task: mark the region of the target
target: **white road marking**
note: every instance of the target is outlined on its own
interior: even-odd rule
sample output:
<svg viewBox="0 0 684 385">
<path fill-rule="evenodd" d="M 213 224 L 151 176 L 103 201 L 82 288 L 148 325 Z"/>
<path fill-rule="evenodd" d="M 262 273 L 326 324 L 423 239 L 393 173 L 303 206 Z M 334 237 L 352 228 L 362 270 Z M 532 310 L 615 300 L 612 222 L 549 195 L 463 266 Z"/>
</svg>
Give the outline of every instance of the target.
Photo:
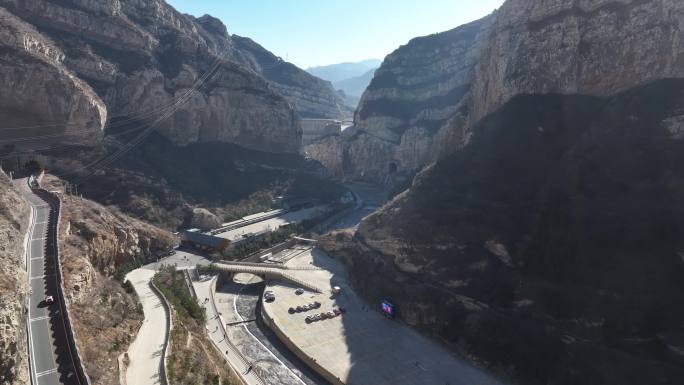
<svg viewBox="0 0 684 385">
<path fill-rule="evenodd" d="M 35 365 L 36 365 L 35 358 L 35 350 L 31 326 L 31 322 L 28 322 L 27 325 L 28 331 L 28 335 L 30 347 L 30 361 L 29 366 L 32 383 L 36 384 L 37 382 L 35 370 L 36 370 Z M 26 238 L 26 243 L 25 250 L 27 259 L 31 254 L 31 242 L 27 240 L 29 239 L 35 226 L 35 207 L 31 205 L 31 212 L 30 221 L 31 225 L 29 229 L 28 228 L 29 233 Z M 27 263 L 27 274 L 30 278 L 31 272 L 31 264 Z M 31 296 L 28 296 L 29 313 L 31 310 Z"/>
<path fill-rule="evenodd" d="M 54 367 L 56 368 L 51 369 L 38 373 L 36 373 L 36 377 L 41 377 L 50 374 L 56 373 L 58 369 L 58 368 Z"/>
</svg>

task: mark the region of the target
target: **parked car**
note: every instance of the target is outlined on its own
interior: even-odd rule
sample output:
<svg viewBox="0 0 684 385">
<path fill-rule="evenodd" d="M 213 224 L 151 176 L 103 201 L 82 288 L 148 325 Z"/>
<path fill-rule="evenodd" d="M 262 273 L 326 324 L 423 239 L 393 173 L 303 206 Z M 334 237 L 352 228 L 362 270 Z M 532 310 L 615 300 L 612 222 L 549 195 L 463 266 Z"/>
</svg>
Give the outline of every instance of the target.
<svg viewBox="0 0 684 385">
<path fill-rule="evenodd" d="M 264 295 L 264 300 L 265 298 L 266 302 L 273 302 L 275 299 L 275 295 L 271 292 L 266 292 Z"/>
<path fill-rule="evenodd" d="M 293 314 L 297 311 L 292 307 L 291 306 L 288 310 L 289 315 L 290 314 Z"/>
<path fill-rule="evenodd" d="M 327 314 L 329 318 L 332 318 L 336 316 L 334 312 L 333 311 L 329 311 L 325 314 Z"/>
<path fill-rule="evenodd" d="M 295 310 L 298 312 L 303 312 L 304 310 L 305 309 L 301 306 L 297 306 Z"/>
<path fill-rule="evenodd" d="M 305 291 L 301 288 L 299 288 L 295 290 L 295 294 L 298 295 L 302 295 L 304 292 Z"/>
<path fill-rule="evenodd" d="M 321 313 L 318 315 L 322 318 L 320 319 L 327 319 L 328 317 L 327 313 L 321 312 L 323 313 Z"/>
<path fill-rule="evenodd" d="M 337 317 L 338 316 L 342 313 L 341 312 L 339 309 L 333 309 L 333 311 Z"/>
<path fill-rule="evenodd" d="M 342 314 L 344 314 L 346 311 L 346 309 L 342 307 L 339 308 L 339 309 Z"/>
<path fill-rule="evenodd" d="M 312 322 L 313 322 L 313 320 L 312 316 L 308 316 L 305 318 L 305 322 L 308 324 Z"/>
<path fill-rule="evenodd" d="M 313 308 L 317 309 L 321 307 L 321 303 L 317 301 L 316 300 L 313 304 L 314 306 Z"/>
<path fill-rule="evenodd" d="M 45 302 L 47 305 L 51 305 L 55 303 L 53 296 L 46 296 L 45 301 Z"/>
</svg>

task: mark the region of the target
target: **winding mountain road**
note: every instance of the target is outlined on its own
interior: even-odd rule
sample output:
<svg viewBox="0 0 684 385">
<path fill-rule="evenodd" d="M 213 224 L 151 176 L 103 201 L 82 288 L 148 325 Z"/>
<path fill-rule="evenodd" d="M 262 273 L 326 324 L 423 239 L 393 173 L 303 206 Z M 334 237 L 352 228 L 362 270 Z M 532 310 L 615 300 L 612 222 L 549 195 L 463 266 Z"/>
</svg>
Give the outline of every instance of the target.
<svg viewBox="0 0 684 385">
<path fill-rule="evenodd" d="M 164 365 L 162 351 L 165 347 L 165 342 L 169 331 L 166 330 L 166 319 L 170 316 L 163 305 L 160 297 L 152 290 L 150 283 L 156 272 L 153 264 L 131 271 L 125 278 L 131 282 L 143 307 L 145 319 L 134 341 L 127 350 L 130 362 L 126 374 L 126 385 L 150 385 L 162 383 L 161 374 L 161 365 Z"/>
<path fill-rule="evenodd" d="M 26 243 L 26 251 L 27 267 L 31 290 L 28 305 L 29 356 L 31 365 L 30 373 L 32 385 L 54 385 L 58 384 L 79 385 L 79 380 L 74 370 L 74 364 L 69 351 L 69 343 L 66 331 L 65 321 L 62 315 L 64 304 L 60 303 L 60 298 L 58 294 L 57 267 L 55 252 L 48 248 L 48 234 L 49 226 L 56 226 L 56 218 L 51 218 L 49 204 L 32 192 L 28 185 L 27 179 L 16 179 L 13 183 L 29 202 L 31 206 L 31 216 Z M 50 305 L 45 303 L 46 296 L 52 296 L 56 302 Z"/>
</svg>

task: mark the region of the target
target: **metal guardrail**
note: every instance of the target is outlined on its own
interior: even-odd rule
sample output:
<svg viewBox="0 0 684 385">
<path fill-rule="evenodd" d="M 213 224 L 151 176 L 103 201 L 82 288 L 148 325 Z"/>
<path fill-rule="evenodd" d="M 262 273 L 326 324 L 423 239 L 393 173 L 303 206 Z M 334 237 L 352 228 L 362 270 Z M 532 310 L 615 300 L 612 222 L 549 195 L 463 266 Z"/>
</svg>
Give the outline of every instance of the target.
<svg viewBox="0 0 684 385">
<path fill-rule="evenodd" d="M 164 344 L 161 355 L 160 366 L 160 381 L 161 385 L 171 385 L 166 368 L 166 362 L 170 352 L 170 338 L 173 325 L 171 317 L 171 308 L 166 298 L 161 291 L 156 286 L 153 279 L 149 281 L 150 288 L 162 299 L 162 303 L 165 310 L 166 318 L 166 329 Z"/>
<path fill-rule="evenodd" d="M 30 186 L 35 194 L 50 205 L 50 214 L 48 222 L 48 230 L 46 246 L 46 251 L 51 252 L 54 259 L 56 271 L 56 277 L 58 285 L 58 291 L 57 295 L 68 345 L 67 348 L 73 364 L 77 380 L 80 385 L 91 385 L 90 379 L 86 372 L 78 346 L 77 339 L 72 327 L 69 307 L 69 303 L 64 293 L 65 292 L 63 284 L 64 280 L 60 255 L 59 240 L 59 230 L 61 223 L 61 201 L 58 195 L 47 191 L 39 187 Z"/>
</svg>

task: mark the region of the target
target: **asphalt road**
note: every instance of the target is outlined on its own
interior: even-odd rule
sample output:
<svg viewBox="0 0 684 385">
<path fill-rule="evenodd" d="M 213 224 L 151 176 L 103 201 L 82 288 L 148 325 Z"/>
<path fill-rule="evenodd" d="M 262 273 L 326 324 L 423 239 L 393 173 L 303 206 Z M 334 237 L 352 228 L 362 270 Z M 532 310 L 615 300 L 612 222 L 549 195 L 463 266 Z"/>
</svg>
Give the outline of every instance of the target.
<svg viewBox="0 0 684 385">
<path fill-rule="evenodd" d="M 50 208 L 48 204 L 30 191 L 26 183 L 26 179 L 15 180 L 15 184 L 31 204 L 32 215 L 26 247 L 28 272 L 31 290 L 28 306 L 29 351 L 31 364 L 31 376 L 33 385 L 73 384 L 78 385 L 78 381 L 68 349 L 68 343 L 64 321 L 61 315 L 59 300 L 57 293 L 56 264 L 53 258 L 46 256 L 45 250 Z M 44 298 L 51 294 L 56 302 L 52 305 L 46 305 Z"/>
</svg>

